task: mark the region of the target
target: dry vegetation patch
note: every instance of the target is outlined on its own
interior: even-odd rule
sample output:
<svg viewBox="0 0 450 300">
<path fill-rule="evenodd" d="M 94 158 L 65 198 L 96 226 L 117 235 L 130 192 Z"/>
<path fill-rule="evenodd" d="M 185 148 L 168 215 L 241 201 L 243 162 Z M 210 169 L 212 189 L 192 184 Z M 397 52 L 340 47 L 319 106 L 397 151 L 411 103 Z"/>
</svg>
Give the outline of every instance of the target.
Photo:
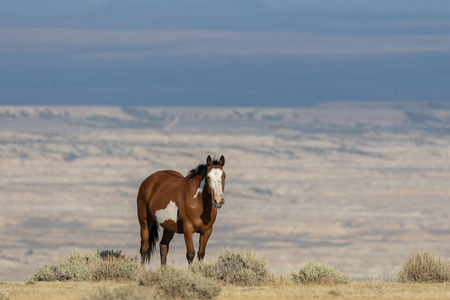
<svg viewBox="0 0 450 300">
<path fill-rule="evenodd" d="M 158 296 L 163 298 L 198 299 L 211 299 L 218 296 L 221 290 L 221 285 L 216 281 L 212 279 L 204 277 L 201 273 L 193 273 L 188 270 L 172 268 L 173 267 L 162 267 L 155 271 L 146 271 L 139 280 L 140 284 L 144 286 L 151 286 L 155 287 Z"/>
<path fill-rule="evenodd" d="M 134 284 L 132 285 L 123 286 L 117 287 L 113 287 L 105 285 L 99 287 L 83 296 L 82 300 L 139 300 L 154 299 L 154 294 L 142 288 L 140 288 Z"/>
<path fill-rule="evenodd" d="M 200 273 L 209 278 L 212 278 L 224 283 L 241 286 L 256 286 L 270 283 L 274 277 L 269 268 L 265 257 L 262 258 L 257 256 L 254 252 L 248 249 L 240 250 L 227 248 L 219 253 L 218 257 L 215 261 L 207 263 L 201 262 L 194 264 L 191 269 L 194 272 Z"/>
<path fill-rule="evenodd" d="M 351 282 L 350 277 L 340 272 L 336 269 L 328 265 L 316 263 L 309 263 L 296 272 L 292 272 L 291 276 L 294 283 L 309 284 L 346 284 Z"/>
<path fill-rule="evenodd" d="M 8 294 L 3 292 L 0 292 L 0 300 L 9 300 Z"/>
<path fill-rule="evenodd" d="M 55 265 L 45 266 L 36 271 L 28 283 L 0 283 L 0 300 L 36 298 L 34 299 L 79 299 L 83 296 L 85 300 L 118 299 L 211 299 L 215 298 L 224 299 L 244 298 L 249 299 L 285 299 L 310 298 L 333 299 L 337 298 L 354 299 L 368 298 L 379 299 L 401 298 L 406 299 L 450 299 L 450 262 L 446 259 L 437 257 L 427 252 L 415 252 L 408 258 L 398 276 L 399 283 L 390 283 L 379 280 L 360 283 L 351 283 L 350 277 L 325 264 L 310 263 L 288 275 L 281 275 L 271 272 L 264 257 L 259 257 L 252 251 L 247 249 L 241 250 L 227 248 L 223 250 L 214 261 L 207 263 L 197 263 L 185 269 L 164 267 L 154 270 L 145 270 L 135 259 L 113 250 L 94 253 L 82 253 L 75 251 L 67 258 Z M 53 290 L 47 288 L 53 284 L 60 284 Z M 412 282 L 417 284 L 403 284 Z"/>
<path fill-rule="evenodd" d="M 139 271 L 141 268 L 136 259 L 128 256 L 122 255 L 120 251 L 106 250 L 95 253 L 73 251 L 66 259 L 55 265 L 45 265 L 36 271 L 31 278 L 32 281 L 90 281 L 113 280 L 135 280 Z"/>
<path fill-rule="evenodd" d="M 407 259 L 398 275 L 398 280 L 403 283 L 431 282 L 435 283 L 450 282 L 450 264 L 449 260 L 437 256 L 426 251 L 421 252 L 415 252 Z"/>
</svg>

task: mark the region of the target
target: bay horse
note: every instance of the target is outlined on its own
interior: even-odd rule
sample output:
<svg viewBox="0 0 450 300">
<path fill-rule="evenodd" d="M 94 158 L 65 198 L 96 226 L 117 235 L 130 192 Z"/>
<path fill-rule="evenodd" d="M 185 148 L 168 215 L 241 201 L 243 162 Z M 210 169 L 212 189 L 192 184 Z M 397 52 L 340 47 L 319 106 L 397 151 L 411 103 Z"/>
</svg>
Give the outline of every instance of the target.
<svg viewBox="0 0 450 300">
<path fill-rule="evenodd" d="M 158 223 L 163 229 L 163 235 L 159 244 L 160 250 L 161 265 L 165 265 L 167 261 L 167 255 L 169 251 L 169 245 L 175 233 L 183 234 L 187 250 L 186 255 L 189 265 L 193 262 L 195 255 L 193 240 L 193 233 L 200 233 L 198 256 L 198 260 L 202 261 L 205 255 L 205 248 L 212 231 L 217 214 L 217 209 L 221 208 L 225 201 L 223 196 L 226 175 L 223 169 L 226 160 L 223 155 L 217 160 L 208 155 L 206 163 L 200 164 L 189 172 L 186 177 L 175 171 L 169 170 L 155 172 L 145 179 L 140 186 L 137 197 L 137 212 L 140 225 L 141 247 L 140 246 L 141 263 L 150 262 L 150 258 L 156 250 L 156 246 L 159 236 Z"/>
</svg>

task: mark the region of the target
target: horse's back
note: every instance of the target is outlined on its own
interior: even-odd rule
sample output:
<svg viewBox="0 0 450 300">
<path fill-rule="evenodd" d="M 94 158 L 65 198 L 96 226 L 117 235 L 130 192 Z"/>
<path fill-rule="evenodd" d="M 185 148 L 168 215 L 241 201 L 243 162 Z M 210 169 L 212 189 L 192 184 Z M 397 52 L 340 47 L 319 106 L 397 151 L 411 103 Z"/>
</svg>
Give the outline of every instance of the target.
<svg viewBox="0 0 450 300">
<path fill-rule="evenodd" d="M 152 174 L 145 179 L 140 186 L 139 191 L 138 198 L 140 198 L 147 203 L 153 198 L 162 192 L 167 193 L 176 190 L 175 186 L 179 185 L 184 178 L 184 176 L 178 172 L 171 170 L 164 170 L 162 171 L 158 171 Z"/>
</svg>

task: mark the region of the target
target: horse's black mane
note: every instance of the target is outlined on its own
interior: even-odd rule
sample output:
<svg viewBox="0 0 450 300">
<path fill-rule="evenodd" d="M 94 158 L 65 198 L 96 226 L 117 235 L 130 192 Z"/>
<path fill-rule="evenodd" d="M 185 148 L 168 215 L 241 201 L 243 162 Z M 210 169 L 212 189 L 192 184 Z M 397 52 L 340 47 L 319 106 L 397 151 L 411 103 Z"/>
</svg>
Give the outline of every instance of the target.
<svg viewBox="0 0 450 300">
<path fill-rule="evenodd" d="M 188 172 L 188 175 L 194 176 L 199 175 L 207 168 L 207 164 L 205 163 L 200 163 L 198 166 L 192 169 Z M 213 165 L 218 165 L 220 164 L 219 160 L 218 160 L 214 158 L 212 162 Z"/>
</svg>

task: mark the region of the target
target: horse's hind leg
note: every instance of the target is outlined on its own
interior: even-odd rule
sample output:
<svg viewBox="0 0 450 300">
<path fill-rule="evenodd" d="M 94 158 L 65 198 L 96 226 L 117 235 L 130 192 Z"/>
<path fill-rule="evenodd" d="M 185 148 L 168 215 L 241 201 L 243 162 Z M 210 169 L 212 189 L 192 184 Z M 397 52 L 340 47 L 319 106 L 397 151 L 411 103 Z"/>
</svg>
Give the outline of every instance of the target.
<svg viewBox="0 0 450 300">
<path fill-rule="evenodd" d="M 161 265 L 166 265 L 167 261 L 167 255 L 169 251 L 169 245 L 171 241 L 174 236 L 174 232 L 169 231 L 165 229 L 164 230 L 163 235 L 160 244 L 160 249 Z"/>
<path fill-rule="evenodd" d="M 140 227 L 141 245 L 140 249 L 141 259 L 141 264 L 145 264 L 145 260 L 148 255 L 149 247 L 149 233 L 151 226 L 152 225 L 148 226 L 147 220 L 140 220 Z"/>
<path fill-rule="evenodd" d="M 152 218 L 147 218 L 149 217 L 149 213 L 147 205 L 144 199 L 138 195 L 137 204 L 138 210 L 137 210 L 140 227 L 141 247 L 140 246 L 141 260 L 141 264 L 144 264 L 146 259 L 150 259 L 149 252 L 150 247 L 149 240 L 151 228 L 154 222 Z"/>
</svg>

